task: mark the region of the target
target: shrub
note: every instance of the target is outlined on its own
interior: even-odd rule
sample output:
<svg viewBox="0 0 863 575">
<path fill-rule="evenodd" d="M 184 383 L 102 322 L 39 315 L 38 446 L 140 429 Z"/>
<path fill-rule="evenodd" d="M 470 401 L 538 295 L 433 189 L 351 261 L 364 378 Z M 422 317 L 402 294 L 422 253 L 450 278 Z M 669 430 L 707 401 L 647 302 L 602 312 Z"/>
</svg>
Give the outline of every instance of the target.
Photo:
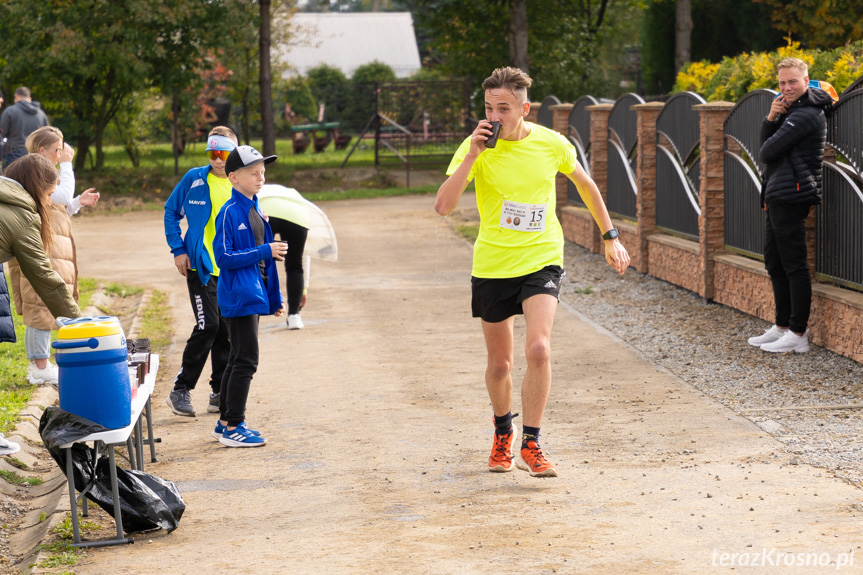
<svg viewBox="0 0 863 575">
<path fill-rule="evenodd" d="M 735 57 L 726 57 L 719 63 L 704 61 L 690 62 L 683 66 L 679 72 L 672 92 L 693 91 L 700 94 L 708 101 L 736 101 L 750 91 L 763 88 L 776 89 L 776 65 L 785 58 L 796 56 L 808 64 L 810 78 L 829 81 L 839 93 L 843 91 L 863 74 L 863 40 L 835 50 L 803 50 L 796 41 L 773 52 L 743 53 Z"/>
</svg>

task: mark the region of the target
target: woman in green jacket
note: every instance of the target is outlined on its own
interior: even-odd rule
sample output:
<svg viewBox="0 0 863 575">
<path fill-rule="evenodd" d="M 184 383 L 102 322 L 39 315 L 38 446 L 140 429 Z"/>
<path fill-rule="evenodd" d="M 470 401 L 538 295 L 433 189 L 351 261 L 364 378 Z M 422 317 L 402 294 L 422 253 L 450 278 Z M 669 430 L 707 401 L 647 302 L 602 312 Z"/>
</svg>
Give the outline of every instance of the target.
<svg viewBox="0 0 863 575">
<path fill-rule="evenodd" d="M 54 316 L 76 318 L 82 315 L 63 279 L 53 270 L 46 254 L 51 245 L 52 238 L 50 225 L 42 225 L 44 221 L 49 223 L 48 213 L 50 198 L 59 180 L 58 172 L 49 160 L 37 154 L 28 154 L 7 166 L 4 176 L 0 176 L 0 264 L 16 257 L 23 274 Z"/>
</svg>

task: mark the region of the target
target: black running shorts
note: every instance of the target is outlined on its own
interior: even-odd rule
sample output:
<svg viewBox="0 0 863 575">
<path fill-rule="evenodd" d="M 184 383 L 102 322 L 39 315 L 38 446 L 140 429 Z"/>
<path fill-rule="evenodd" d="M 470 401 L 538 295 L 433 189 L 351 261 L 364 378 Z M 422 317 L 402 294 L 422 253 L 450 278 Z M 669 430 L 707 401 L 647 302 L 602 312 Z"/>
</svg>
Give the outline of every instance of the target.
<svg viewBox="0 0 863 575">
<path fill-rule="evenodd" d="M 529 297 L 540 294 L 552 295 L 559 300 L 559 295 L 562 279 L 566 274 L 560 266 L 551 265 L 529 275 L 513 278 L 471 278 L 472 292 L 472 315 L 490 323 L 496 323 L 507 319 L 512 316 L 523 314 L 522 302 Z"/>
</svg>

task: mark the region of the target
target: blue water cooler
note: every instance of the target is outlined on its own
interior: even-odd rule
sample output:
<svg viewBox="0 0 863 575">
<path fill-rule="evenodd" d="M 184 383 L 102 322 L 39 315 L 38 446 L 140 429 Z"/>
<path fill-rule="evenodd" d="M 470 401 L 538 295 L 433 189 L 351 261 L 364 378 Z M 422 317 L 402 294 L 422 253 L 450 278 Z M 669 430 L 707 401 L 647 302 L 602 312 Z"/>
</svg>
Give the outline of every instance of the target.
<svg viewBox="0 0 863 575">
<path fill-rule="evenodd" d="M 58 338 L 52 345 L 56 351 L 55 359 L 59 369 L 59 392 L 60 408 L 111 429 L 123 428 L 131 424 L 131 391 L 129 373 L 127 367 L 127 346 L 122 327 L 116 317 L 107 316 L 77 318 L 60 328 Z"/>
</svg>

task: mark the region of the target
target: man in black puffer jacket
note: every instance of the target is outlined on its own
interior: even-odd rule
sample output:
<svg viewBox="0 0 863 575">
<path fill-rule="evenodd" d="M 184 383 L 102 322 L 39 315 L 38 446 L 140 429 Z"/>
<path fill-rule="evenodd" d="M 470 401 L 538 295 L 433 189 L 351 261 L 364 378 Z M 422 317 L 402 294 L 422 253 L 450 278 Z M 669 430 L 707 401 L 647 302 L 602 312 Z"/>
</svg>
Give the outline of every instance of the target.
<svg viewBox="0 0 863 575">
<path fill-rule="evenodd" d="M 810 313 L 812 291 L 807 255 L 805 222 L 812 206 L 821 203 L 822 166 L 827 130 L 826 114 L 830 113 L 833 101 L 828 92 L 809 87 L 807 63 L 795 58 L 787 58 L 777 66 L 780 92 L 762 124 L 760 157 L 765 165 L 762 186 L 762 204 L 766 205 L 765 266 L 772 283 L 776 308 L 775 325 L 762 335 L 748 339 L 750 344 L 772 353 L 792 352 L 803 353 L 810 351 L 806 329 Z"/>
</svg>

